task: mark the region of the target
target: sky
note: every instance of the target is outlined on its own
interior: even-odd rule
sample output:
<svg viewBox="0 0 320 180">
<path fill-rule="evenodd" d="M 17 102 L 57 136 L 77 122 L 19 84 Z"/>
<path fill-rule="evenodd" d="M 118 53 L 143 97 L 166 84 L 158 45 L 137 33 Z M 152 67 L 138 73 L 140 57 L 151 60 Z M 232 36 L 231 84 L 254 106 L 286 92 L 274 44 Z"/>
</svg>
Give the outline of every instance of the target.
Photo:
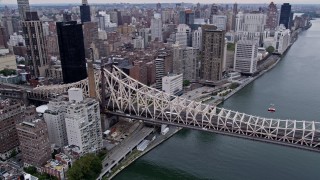
<svg viewBox="0 0 320 180">
<path fill-rule="evenodd" d="M 209 4 L 214 3 L 222 3 L 220 4 L 227 3 L 236 3 L 234 2 L 241 3 L 264 4 L 269 4 L 272 0 L 92 0 L 88 0 L 89 4 L 92 3 L 159 3 L 157 2 L 164 3 L 178 3 L 182 2 L 189 3 L 197 3 L 197 2 L 201 3 L 205 3 Z M 43 4 L 48 3 L 52 4 L 57 3 L 81 3 L 81 0 L 29 0 L 30 4 L 39 4 L 39 3 Z M 282 4 L 280 3 L 288 2 L 294 4 L 320 4 L 320 0 L 273 0 L 273 1 L 277 4 Z M 0 5 L 1 3 L 10 4 L 16 4 L 18 0 L 0 0 Z"/>
</svg>

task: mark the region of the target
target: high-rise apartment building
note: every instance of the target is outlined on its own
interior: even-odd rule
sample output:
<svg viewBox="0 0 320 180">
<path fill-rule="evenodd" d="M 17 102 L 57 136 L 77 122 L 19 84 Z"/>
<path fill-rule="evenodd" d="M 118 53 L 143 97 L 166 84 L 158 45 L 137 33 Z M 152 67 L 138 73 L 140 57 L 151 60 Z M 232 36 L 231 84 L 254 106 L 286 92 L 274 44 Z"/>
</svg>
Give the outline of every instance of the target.
<svg viewBox="0 0 320 180">
<path fill-rule="evenodd" d="M 162 58 L 157 58 L 156 60 L 155 58 L 155 62 L 156 78 L 156 87 L 158 90 L 162 90 L 162 77 L 164 77 L 166 73 L 165 72 L 165 60 Z"/>
<path fill-rule="evenodd" d="M 202 57 L 200 71 L 200 75 L 202 80 L 213 81 L 218 81 L 222 79 L 222 69 L 224 52 L 225 38 L 225 31 L 221 30 L 217 30 L 217 27 L 212 25 L 203 25 L 202 28 L 202 42 L 203 40 L 202 49 Z"/>
<path fill-rule="evenodd" d="M 26 17 L 26 12 L 30 11 L 29 0 L 17 0 L 18 5 L 18 9 L 21 20 L 24 20 Z"/>
<path fill-rule="evenodd" d="M 89 48 L 92 48 L 97 43 L 98 37 L 98 23 L 96 22 L 84 22 L 83 25 L 83 34 L 84 40 L 85 56 L 86 58 L 90 58 L 91 53 Z"/>
<path fill-rule="evenodd" d="M 210 12 L 210 20 L 209 18 L 211 25 L 213 22 L 212 23 L 213 17 L 214 15 L 218 15 L 219 13 L 219 8 L 217 4 L 212 4 Z"/>
<path fill-rule="evenodd" d="M 173 51 L 173 73 L 175 74 L 179 74 L 183 72 L 182 64 L 183 62 L 183 53 L 185 46 L 183 46 L 177 42 L 176 43 L 172 45 Z"/>
<path fill-rule="evenodd" d="M 79 147 L 81 153 L 85 154 L 86 153 L 93 153 L 102 148 L 102 141 L 101 122 L 100 113 L 99 102 L 94 99 L 88 98 L 83 99 L 83 94 L 82 89 L 76 88 L 72 88 L 68 90 L 69 101 L 66 112 L 65 118 L 67 135 L 68 139 L 68 145 L 74 145 Z"/>
<path fill-rule="evenodd" d="M 85 57 L 84 40 L 82 26 L 82 24 L 79 24 L 75 21 L 68 22 L 57 22 L 57 27 L 58 41 L 61 61 L 63 77 L 63 83 L 71 83 L 79 81 L 87 78 L 87 73 Z"/>
<path fill-rule="evenodd" d="M 238 6 L 236 2 L 233 6 L 232 21 L 232 28 L 231 28 L 234 32 L 236 29 L 236 16 L 238 13 Z"/>
<path fill-rule="evenodd" d="M 80 15 L 81 21 L 82 23 L 86 22 L 90 22 L 91 21 L 90 6 L 88 4 L 87 0 L 82 0 L 82 5 L 80 7 Z"/>
<path fill-rule="evenodd" d="M 183 52 L 183 58 L 182 65 L 183 72 L 182 70 L 183 75 L 183 79 L 188 80 L 196 80 L 199 76 L 199 49 L 191 47 L 187 47 Z"/>
<path fill-rule="evenodd" d="M 8 44 L 7 43 L 9 39 L 9 36 L 8 36 L 5 28 L 1 26 L 1 23 L 0 26 L 0 48 L 8 48 Z"/>
<path fill-rule="evenodd" d="M 292 28 L 291 27 L 291 23 L 292 19 L 291 18 L 291 5 L 288 3 L 284 3 L 281 7 L 280 18 L 279 25 L 282 24 L 288 29 Z"/>
<path fill-rule="evenodd" d="M 212 24 L 217 27 L 217 29 L 223 30 L 226 31 L 227 21 L 227 16 L 223 15 L 213 15 L 212 18 Z"/>
<path fill-rule="evenodd" d="M 266 28 L 270 28 L 268 29 L 273 30 L 278 26 L 278 13 L 277 6 L 272 2 L 271 2 L 268 7 L 267 13 Z"/>
<path fill-rule="evenodd" d="M 159 41 L 163 41 L 162 34 L 162 23 L 160 14 L 156 14 L 155 13 L 154 18 L 151 19 L 151 28 L 150 26 L 151 32 L 151 40 L 153 41 L 157 39 Z"/>
<path fill-rule="evenodd" d="M 68 143 L 65 121 L 65 116 L 67 103 L 64 101 L 60 99 L 56 99 L 51 101 L 48 103 L 48 108 L 44 113 L 44 119 L 47 125 L 50 144 L 53 144 L 58 147 L 62 147 L 67 145 Z"/>
<path fill-rule="evenodd" d="M 22 21 L 22 25 L 27 49 L 27 61 L 30 71 L 31 74 L 33 78 L 41 77 L 45 77 L 46 75 L 46 70 L 48 67 L 48 61 L 46 45 L 47 42 L 43 33 L 43 28 L 42 21 L 40 21 L 37 12 L 26 12 L 26 16 L 24 21 Z"/>
<path fill-rule="evenodd" d="M 10 157 L 12 151 L 18 147 L 19 146 L 19 142 L 17 132 L 15 127 L 21 118 L 23 113 L 23 109 L 20 103 L 17 101 L 6 99 L 8 100 L 1 100 L 0 103 L 0 154 L 0 158 L 4 160 Z"/>
<path fill-rule="evenodd" d="M 258 42 L 259 43 L 261 43 L 262 39 L 262 37 L 266 23 L 266 15 L 261 13 L 244 13 L 240 12 L 237 14 L 236 23 L 236 39 L 239 40 L 254 40 Z"/>
<path fill-rule="evenodd" d="M 258 46 L 257 42 L 253 41 L 243 40 L 241 40 L 236 43 L 235 51 L 234 70 L 235 71 L 248 74 L 253 74 L 257 69 L 257 60 Z"/>
<path fill-rule="evenodd" d="M 190 27 L 188 25 L 184 24 L 180 24 L 177 26 L 176 39 L 176 43 L 182 46 L 182 47 L 186 47 L 188 44 L 188 35 L 190 35 L 191 31 Z"/>
<path fill-rule="evenodd" d="M 38 119 L 37 119 L 30 122 L 25 121 L 16 125 L 20 143 L 20 148 L 22 155 L 22 159 L 25 167 L 26 166 L 31 166 L 40 167 L 46 163 L 51 157 L 51 151 L 49 139 L 47 126 L 44 120 Z"/>
<path fill-rule="evenodd" d="M 201 27 L 198 27 L 198 29 L 193 31 L 192 38 L 192 47 L 197 49 L 202 50 L 202 31 Z"/>
</svg>

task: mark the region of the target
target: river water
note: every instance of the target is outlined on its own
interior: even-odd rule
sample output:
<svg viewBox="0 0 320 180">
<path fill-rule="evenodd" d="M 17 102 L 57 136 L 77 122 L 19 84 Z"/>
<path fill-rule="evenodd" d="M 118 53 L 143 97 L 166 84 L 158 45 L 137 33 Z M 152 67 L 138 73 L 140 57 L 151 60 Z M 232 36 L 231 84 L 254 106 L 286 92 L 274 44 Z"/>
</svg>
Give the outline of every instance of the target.
<svg viewBox="0 0 320 180">
<path fill-rule="evenodd" d="M 162 180 L 181 179 L 185 180 L 190 179 L 241 180 L 320 180 L 320 153 L 311 152 L 293 148 L 225 136 L 192 130 L 183 130 L 144 156 L 139 159 L 114 178 L 117 180 L 148 180 L 157 179 Z M 269 117 L 285 119 L 312 120 L 320 121 L 320 19 L 313 21 L 313 26 L 308 30 L 300 34 L 299 38 L 282 60 L 276 67 L 249 85 L 244 88 L 222 104 L 222 107 L 264 117 Z M 277 112 L 268 114 L 267 109 L 271 103 L 275 104 Z"/>
</svg>

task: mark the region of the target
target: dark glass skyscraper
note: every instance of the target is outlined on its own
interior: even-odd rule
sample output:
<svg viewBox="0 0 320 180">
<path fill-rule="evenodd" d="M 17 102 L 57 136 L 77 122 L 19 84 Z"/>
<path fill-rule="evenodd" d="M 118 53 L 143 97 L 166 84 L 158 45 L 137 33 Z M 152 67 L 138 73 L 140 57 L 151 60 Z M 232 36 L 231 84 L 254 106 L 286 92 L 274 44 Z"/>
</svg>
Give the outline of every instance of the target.
<svg viewBox="0 0 320 180">
<path fill-rule="evenodd" d="M 281 7 L 280 19 L 279 24 L 284 24 L 284 26 L 288 29 L 292 28 L 291 27 L 291 5 L 288 3 L 284 3 Z"/>
<path fill-rule="evenodd" d="M 87 74 L 85 58 L 84 41 L 82 26 L 82 24 L 79 24 L 75 21 L 70 21 L 68 22 L 57 22 L 57 27 L 58 40 L 62 69 L 63 79 L 64 83 L 71 83 L 79 81 L 87 78 Z"/>
<path fill-rule="evenodd" d="M 82 5 L 80 7 L 80 13 L 81 21 L 82 23 L 86 22 L 90 22 L 91 21 L 90 6 L 89 6 L 87 1 L 85 0 L 83 0 L 82 3 Z"/>
</svg>

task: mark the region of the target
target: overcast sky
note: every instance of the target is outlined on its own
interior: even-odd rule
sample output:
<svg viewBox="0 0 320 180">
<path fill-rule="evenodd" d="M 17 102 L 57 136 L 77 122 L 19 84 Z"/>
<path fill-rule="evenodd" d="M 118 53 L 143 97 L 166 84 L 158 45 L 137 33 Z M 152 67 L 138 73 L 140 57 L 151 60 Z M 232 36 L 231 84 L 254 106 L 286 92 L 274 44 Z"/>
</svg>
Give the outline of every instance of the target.
<svg viewBox="0 0 320 180">
<path fill-rule="evenodd" d="M 176 3 L 180 2 L 191 3 L 198 3 L 196 2 L 205 3 L 235 3 L 233 2 L 242 3 L 255 3 L 268 4 L 272 1 L 268 0 L 88 0 L 89 3 L 119 3 L 123 2 L 128 3 L 159 3 L 157 2 L 164 3 Z M 35 4 L 42 3 L 40 4 L 49 3 L 81 3 L 81 0 L 29 0 L 30 4 Z M 275 3 L 280 4 L 286 2 L 292 3 L 293 4 L 297 3 L 298 4 L 320 4 L 320 0 L 274 0 Z M 17 2 L 16 0 L 0 0 L 0 2 L 5 3 L 13 4 Z"/>
</svg>

